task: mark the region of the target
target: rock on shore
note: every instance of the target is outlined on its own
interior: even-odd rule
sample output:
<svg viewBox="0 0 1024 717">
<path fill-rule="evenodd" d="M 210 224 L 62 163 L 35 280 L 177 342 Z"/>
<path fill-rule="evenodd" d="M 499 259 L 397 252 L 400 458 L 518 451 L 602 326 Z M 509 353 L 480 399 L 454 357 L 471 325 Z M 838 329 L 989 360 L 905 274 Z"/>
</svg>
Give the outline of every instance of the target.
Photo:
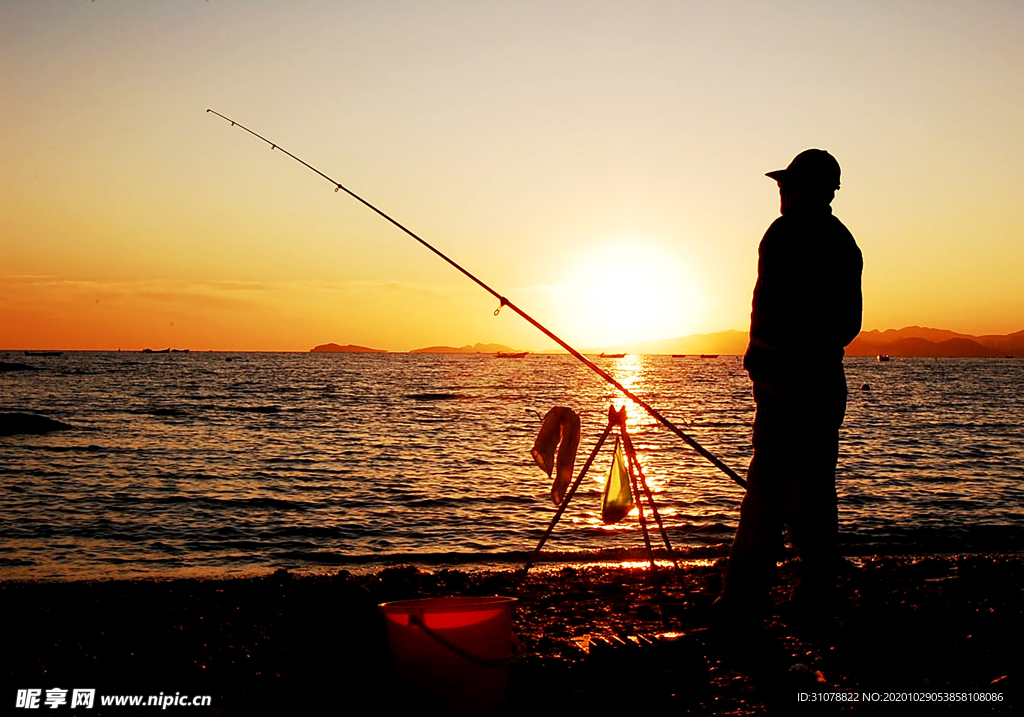
<svg viewBox="0 0 1024 717">
<path fill-rule="evenodd" d="M 19 371 L 29 371 L 38 370 L 37 367 L 22 363 L 16 362 L 0 362 L 0 373 Z"/>
<path fill-rule="evenodd" d="M 12 413 L 0 413 L 0 435 L 5 436 L 23 434 L 41 434 L 55 431 L 72 429 L 73 426 L 64 422 L 35 414 L 14 412 Z"/>
</svg>

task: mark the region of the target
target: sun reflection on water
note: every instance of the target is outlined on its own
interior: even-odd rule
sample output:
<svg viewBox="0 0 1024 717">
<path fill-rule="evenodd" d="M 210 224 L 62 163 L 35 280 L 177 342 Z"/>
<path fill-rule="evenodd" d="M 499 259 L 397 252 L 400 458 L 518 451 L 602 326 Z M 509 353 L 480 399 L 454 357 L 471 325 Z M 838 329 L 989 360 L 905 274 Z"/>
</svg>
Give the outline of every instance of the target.
<svg viewBox="0 0 1024 717">
<path fill-rule="evenodd" d="M 660 429 L 657 421 L 638 404 L 616 392 L 616 395 L 606 396 L 615 409 L 626 407 L 626 430 L 630 437 L 643 475 L 643 479 L 654 498 L 660 516 L 664 519 L 679 514 L 679 509 L 665 509 L 658 504 L 660 494 L 664 493 L 671 483 L 671 478 L 649 465 L 652 452 L 661 450 L 652 434 Z M 634 507 L 622 521 L 607 526 L 602 519 L 599 496 L 603 493 L 611 468 L 617 434 L 613 432 L 590 469 L 588 493 L 596 498 L 578 514 L 570 518 L 572 523 L 605 534 L 628 534 L 640 530 L 639 507 Z M 644 400 L 654 400 L 656 388 L 649 357 L 632 354 L 619 358 L 603 357 L 599 362 L 617 382 Z M 641 496 L 634 496 L 634 500 L 639 500 L 651 530 L 657 530 L 651 508 L 639 474 L 636 474 Z"/>
</svg>

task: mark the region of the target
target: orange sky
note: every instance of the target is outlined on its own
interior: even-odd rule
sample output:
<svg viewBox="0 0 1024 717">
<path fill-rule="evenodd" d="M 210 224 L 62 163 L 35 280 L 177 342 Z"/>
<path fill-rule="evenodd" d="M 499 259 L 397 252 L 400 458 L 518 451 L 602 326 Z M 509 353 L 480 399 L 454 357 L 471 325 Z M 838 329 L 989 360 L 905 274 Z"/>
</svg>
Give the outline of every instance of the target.
<svg viewBox="0 0 1024 717">
<path fill-rule="evenodd" d="M 843 186 L 833 205 L 864 251 L 865 329 L 925 324 L 979 335 L 1024 329 L 1024 217 L 1018 207 L 1024 171 L 1024 106 L 1017 88 L 1024 73 L 1024 4 L 1004 2 L 717 3 L 524 1 L 230 2 L 14 1 L 0 7 L 3 113 L 0 123 L 0 348 L 304 350 L 327 340 L 401 351 L 426 345 L 494 342 L 543 351 L 553 344 L 509 311 L 494 318 L 492 298 L 378 217 L 282 155 L 204 111 L 211 106 L 279 142 L 395 216 L 580 348 L 746 327 L 759 238 L 777 214 L 777 188 L 764 175 L 807 147 L 828 148 L 843 165 Z"/>
</svg>

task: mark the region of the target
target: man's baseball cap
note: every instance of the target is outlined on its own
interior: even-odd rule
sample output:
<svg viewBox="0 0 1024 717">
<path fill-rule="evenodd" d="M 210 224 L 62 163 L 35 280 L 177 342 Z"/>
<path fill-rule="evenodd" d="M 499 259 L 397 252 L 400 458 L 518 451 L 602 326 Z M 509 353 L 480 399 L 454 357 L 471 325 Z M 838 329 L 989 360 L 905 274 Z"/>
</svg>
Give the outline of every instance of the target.
<svg viewBox="0 0 1024 717">
<path fill-rule="evenodd" d="M 836 159 L 825 150 L 817 149 L 808 149 L 798 154 L 792 161 L 786 169 L 777 170 L 766 173 L 767 176 L 785 184 L 791 184 L 800 186 L 832 190 L 840 188 L 840 167 Z"/>
</svg>

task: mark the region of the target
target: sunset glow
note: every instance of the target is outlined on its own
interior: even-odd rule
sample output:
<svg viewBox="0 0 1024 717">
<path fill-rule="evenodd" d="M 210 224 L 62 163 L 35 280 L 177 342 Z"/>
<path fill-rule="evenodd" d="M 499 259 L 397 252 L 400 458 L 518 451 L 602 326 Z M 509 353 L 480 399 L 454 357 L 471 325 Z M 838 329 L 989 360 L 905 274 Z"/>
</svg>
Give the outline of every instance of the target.
<svg viewBox="0 0 1024 717">
<path fill-rule="evenodd" d="M 559 317 L 581 346 L 612 346 L 652 338 L 668 338 L 692 333 L 701 318 L 702 302 L 698 289 L 681 263 L 670 253 L 653 244 L 634 240 L 623 240 L 585 249 L 555 291 L 560 294 Z"/>
<path fill-rule="evenodd" d="M 4 60 L 0 190 L 0 348 L 128 349 L 153 348 L 300 350 L 328 341 L 395 350 L 490 341 L 533 351 L 555 346 L 508 311 L 495 319 L 493 299 L 372 213 L 306 169 L 204 111 L 211 106 L 279 142 L 406 223 L 501 292 L 583 348 L 747 327 L 758 240 L 779 211 L 775 184 L 763 176 L 809 146 L 829 149 L 843 166 L 842 187 L 833 205 L 864 251 L 865 330 L 925 324 L 974 334 L 1014 332 L 1024 327 L 1022 221 L 1017 205 L 1024 155 L 1022 103 L 1013 88 L 1024 70 L 1024 6 L 1018 3 L 864 3 L 842 7 L 800 0 L 775 4 L 624 2 L 569 3 L 373 2 L 14 2 L 3 4 Z"/>
</svg>

